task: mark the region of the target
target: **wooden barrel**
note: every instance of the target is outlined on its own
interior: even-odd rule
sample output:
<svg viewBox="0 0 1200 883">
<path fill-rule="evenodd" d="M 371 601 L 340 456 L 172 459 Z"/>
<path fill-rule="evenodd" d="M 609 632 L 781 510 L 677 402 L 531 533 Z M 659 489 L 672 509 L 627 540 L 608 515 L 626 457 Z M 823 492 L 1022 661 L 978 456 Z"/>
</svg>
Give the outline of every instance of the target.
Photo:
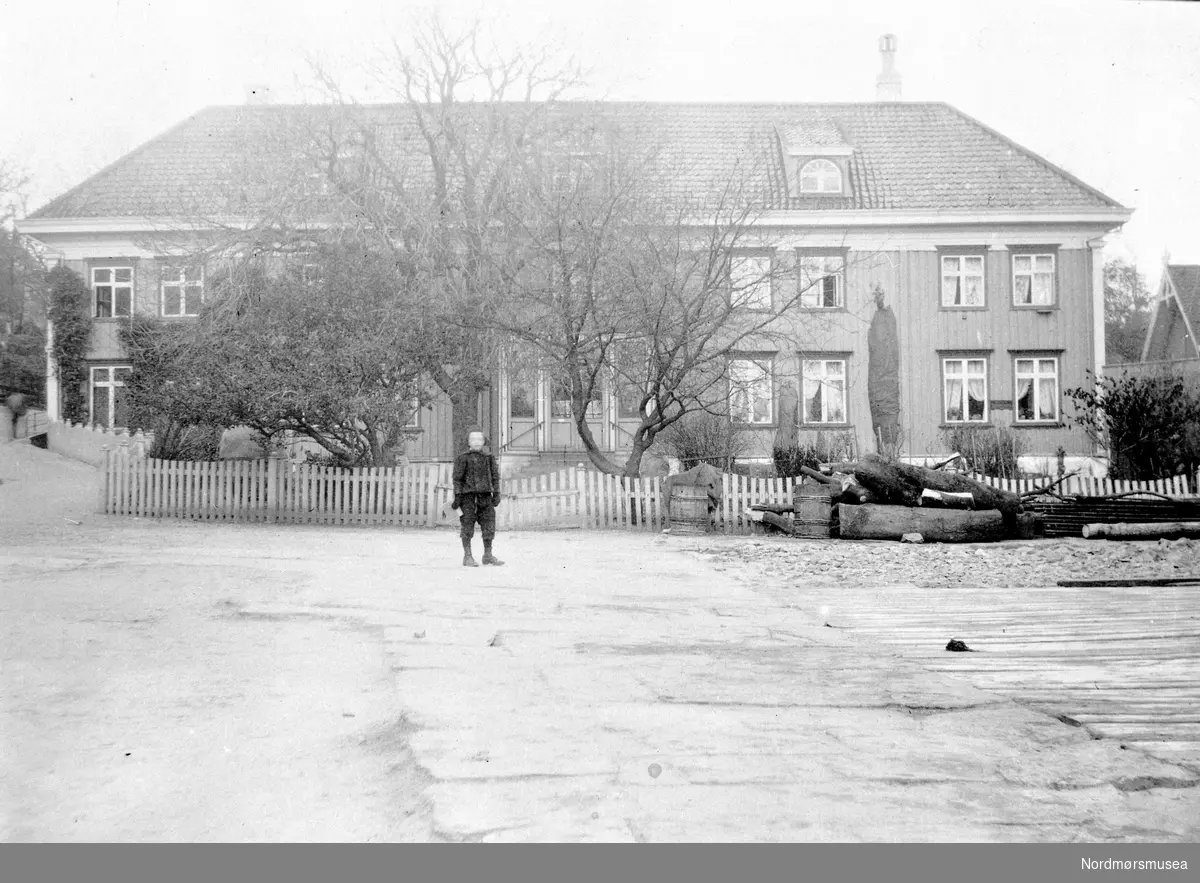
<svg viewBox="0 0 1200 883">
<path fill-rule="evenodd" d="M 805 482 L 795 492 L 793 532 L 795 536 L 815 538 L 831 538 L 834 534 L 833 511 L 831 494 L 827 484 Z"/>
<path fill-rule="evenodd" d="M 698 486 L 677 486 L 672 489 L 669 507 L 671 526 L 671 532 L 675 534 L 698 534 L 707 533 L 711 528 L 711 520 L 708 509 L 709 501 L 707 488 Z"/>
</svg>

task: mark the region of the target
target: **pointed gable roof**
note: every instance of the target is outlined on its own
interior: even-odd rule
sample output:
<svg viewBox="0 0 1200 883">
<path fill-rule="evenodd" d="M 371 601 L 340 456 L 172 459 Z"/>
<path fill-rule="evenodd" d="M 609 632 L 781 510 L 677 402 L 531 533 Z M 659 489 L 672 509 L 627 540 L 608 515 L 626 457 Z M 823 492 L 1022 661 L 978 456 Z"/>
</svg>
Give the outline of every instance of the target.
<svg viewBox="0 0 1200 883">
<path fill-rule="evenodd" d="M 1200 328 L 1200 265 L 1174 265 L 1168 264 L 1164 268 L 1163 276 L 1143 349 L 1142 361 L 1162 361 L 1168 358 L 1167 347 L 1169 342 L 1172 325 L 1177 322 L 1182 323 L 1185 336 L 1191 343 L 1194 357 L 1200 357 L 1200 339 L 1196 336 Z"/>
</svg>

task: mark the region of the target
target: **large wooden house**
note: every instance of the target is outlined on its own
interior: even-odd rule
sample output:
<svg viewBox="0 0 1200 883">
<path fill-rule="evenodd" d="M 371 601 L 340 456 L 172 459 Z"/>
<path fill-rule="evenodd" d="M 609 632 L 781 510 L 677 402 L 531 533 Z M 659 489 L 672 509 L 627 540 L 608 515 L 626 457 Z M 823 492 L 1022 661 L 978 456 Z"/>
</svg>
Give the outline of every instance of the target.
<svg viewBox="0 0 1200 883">
<path fill-rule="evenodd" d="M 681 167 L 708 173 L 750 157 L 764 171 L 764 205 L 753 221 L 761 247 L 736 258 L 745 267 L 774 267 L 771 284 L 754 296 L 755 307 L 772 310 L 799 285 L 806 294 L 779 319 L 788 341 L 729 360 L 734 417 L 754 431 L 757 457 L 768 458 L 784 402 L 797 404 L 800 439 L 846 434 L 864 451 L 875 447 L 867 394 L 868 329 L 880 302 L 895 313 L 898 332 L 901 453 L 914 458 L 947 452 L 946 432 L 959 427 L 1008 426 L 1021 435 L 1027 453 L 1052 457 L 1060 449 L 1080 457 L 1096 453 L 1064 412 L 1064 390 L 1089 383 L 1087 372 L 1105 365 L 1102 256 L 1105 236 L 1129 220 L 1131 210 L 948 104 L 899 101 L 889 80 L 876 102 L 825 104 L 593 104 L 611 125 L 645 129 L 674 147 Z M 60 196 L 20 223 L 22 232 L 38 239 L 50 256 L 83 274 L 92 291 L 94 332 L 89 360 L 91 420 L 102 425 L 121 425 L 124 358 L 116 328 L 122 317 L 140 313 L 189 321 L 206 298 L 205 276 L 149 242 L 189 214 L 196 197 L 220 198 L 216 213 L 226 220 L 253 212 L 245 180 L 246 154 L 255 148 L 248 134 L 284 125 L 296 107 L 249 105 L 206 108 Z M 541 459 L 580 460 L 581 444 L 553 378 L 528 367 L 499 372 L 479 408 L 507 470 Z M 606 389 L 587 411 L 600 446 L 617 453 L 627 446 L 637 407 Z M 442 460 L 453 457 L 448 404 L 436 404 L 420 411 L 408 454 L 411 459 Z M 403 130 L 409 110 L 401 105 L 370 108 L 381 124 Z M 46 401 L 54 418 L 59 396 L 52 373 Z"/>
</svg>

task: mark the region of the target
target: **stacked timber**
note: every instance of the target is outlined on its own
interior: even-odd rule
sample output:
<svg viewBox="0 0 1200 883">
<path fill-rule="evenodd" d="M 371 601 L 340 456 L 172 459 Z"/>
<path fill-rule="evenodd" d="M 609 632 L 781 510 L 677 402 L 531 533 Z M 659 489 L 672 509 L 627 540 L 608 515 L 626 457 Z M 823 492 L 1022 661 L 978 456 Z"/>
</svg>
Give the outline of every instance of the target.
<svg viewBox="0 0 1200 883">
<path fill-rule="evenodd" d="M 1098 498 L 1076 497 L 1071 500 L 1056 501 L 1035 499 L 1026 503 L 1027 509 L 1042 516 L 1046 537 L 1081 537 L 1085 526 L 1093 524 L 1162 524 L 1187 521 L 1200 521 L 1200 501 L 1170 500 L 1130 497 L 1114 498 Z"/>
</svg>

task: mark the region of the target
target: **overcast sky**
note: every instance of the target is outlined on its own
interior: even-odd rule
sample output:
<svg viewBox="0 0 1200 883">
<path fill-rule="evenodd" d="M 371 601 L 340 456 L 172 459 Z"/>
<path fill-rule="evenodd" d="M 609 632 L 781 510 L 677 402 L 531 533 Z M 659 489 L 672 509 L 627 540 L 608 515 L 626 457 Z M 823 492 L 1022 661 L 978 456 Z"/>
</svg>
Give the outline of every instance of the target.
<svg viewBox="0 0 1200 883">
<path fill-rule="evenodd" d="M 1103 0 L 1007 0 L 1003 3 L 770 0 L 619 0 L 576 4 L 563 0 L 492 0 L 485 4 L 445 1 L 436 5 L 452 20 L 482 9 L 487 19 L 502 15 L 504 35 L 551 40 L 572 51 L 590 70 L 590 95 L 629 100 L 690 101 L 873 101 L 879 34 L 896 34 L 904 100 L 947 101 L 1137 211 L 1109 253 L 1133 256 L 1154 281 L 1165 248 L 1175 261 L 1200 262 L 1200 181 L 1195 160 L 1200 133 L 1200 4 Z M 310 79 L 306 58 L 319 55 L 359 100 L 386 101 L 392 98 L 360 72 L 359 63 L 429 3 L 357 0 L 201 0 L 189 3 L 136 0 L 0 0 L 0 155 L 34 175 L 31 210 L 204 106 L 244 102 L 247 84 L 268 84 L 277 101 L 300 100 Z"/>
</svg>

